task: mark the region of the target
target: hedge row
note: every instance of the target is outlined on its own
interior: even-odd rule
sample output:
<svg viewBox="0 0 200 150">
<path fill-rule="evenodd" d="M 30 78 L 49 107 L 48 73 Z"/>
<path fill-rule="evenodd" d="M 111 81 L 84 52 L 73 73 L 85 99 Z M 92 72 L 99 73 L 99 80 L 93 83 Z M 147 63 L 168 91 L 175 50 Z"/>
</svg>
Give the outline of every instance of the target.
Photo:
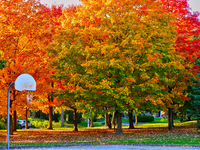
<svg viewBox="0 0 200 150">
<path fill-rule="evenodd" d="M 41 128 L 47 128 L 49 125 L 49 121 L 44 119 L 33 118 L 29 118 L 30 124 L 31 122 L 32 127 Z"/>
<path fill-rule="evenodd" d="M 150 122 L 154 121 L 154 116 L 148 115 L 139 114 L 137 117 L 138 118 L 138 122 Z M 135 114 L 133 117 L 133 122 L 135 122 Z"/>
</svg>

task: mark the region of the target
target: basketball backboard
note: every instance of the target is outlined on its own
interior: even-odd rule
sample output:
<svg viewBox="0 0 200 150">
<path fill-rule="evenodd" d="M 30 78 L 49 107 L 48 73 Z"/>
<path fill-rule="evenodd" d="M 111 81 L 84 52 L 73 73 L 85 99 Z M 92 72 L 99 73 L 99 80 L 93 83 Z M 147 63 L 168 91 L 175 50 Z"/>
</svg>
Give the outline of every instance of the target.
<svg viewBox="0 0 200 150">
<path fill-rule="evenodd" d="M 15 82 L 15 89 L 19 91 L 24 91 L 22 90 L 31 91 L 35 91 L 36 89 L 36 82 L 35 80 L 31 75 L 27 74 L 20 74 L 22 75 L 18 76 Z"/>
</svg>

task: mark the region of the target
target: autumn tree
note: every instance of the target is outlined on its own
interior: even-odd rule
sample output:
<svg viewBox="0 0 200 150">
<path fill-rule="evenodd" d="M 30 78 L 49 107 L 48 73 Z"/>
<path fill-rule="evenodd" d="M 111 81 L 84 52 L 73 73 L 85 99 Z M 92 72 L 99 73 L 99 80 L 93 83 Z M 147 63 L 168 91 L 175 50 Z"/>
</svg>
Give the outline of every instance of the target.
<svg viewBox="0 0 200 150">
<path fill-rule="evenodd" d="M 32 75 L 35 70 L 29 66 L 36 66 L 32 64 L 39 62 L 36 58 L 40 58 L 42 55 L 42 53 L 37 45 L 37 40 L 41 39 L 42 35 L 40 32 L 43 25 L 41 21 L 42 18 L 38 12 L 43 6 L 39 2 L 35 1 L 30 1 L 14 0 L 8 1 L 2 0 L 0 2 L 1 6 L 0 11 L 0 31 L 1 35 L 0 42 L 0 46 L 1 56 L 2 60 L 6 61 L 6 68 L 0 70 L 1 86 L 1 100 L 5 102 L 7 97 L 6 92 L 9 85 L 14 81 L 15 81 L 18 76 L 23 73 L 28 73 Z M 15 112 L 14 115 L 15 119 L 13 120 L 16 121 L 16 107 L 19 114 L 23 111 L 26 104 L 22 102 L 22 98 L 19 97 L 23 95 L 19 93 L 13 89 L 12 91 L 11 108 L 11 112 Z M 5 114 L 6 110 L 6 103 L 1 102 L 2 105 L 1 114 Z"/>
<path fill-rule="evenodd" d="M 57 83 L 57 89 L 58 89 L 55 93 L 55 95 L 57 99 L 58 103 L 59 101 L 62 108 L 62 106 L 67 107 L 68 110 L 72 110 L 74 114 L 74 131 L 78 131 L 78 124 L 77 115 L 78 111 L 80 111 L 83 109 L 80 106 L 80 102 L 82 102 L 83 97 L 81 96 L 80 89 L 81 91 L 80 86 L 70 81 L 73 77 L 71 76 L 69 77 L 68 75 L 64 74 L 61 76 L 66 78 L 66 80 L 62 81 L 60 76 L 55 79 L 60 80 L 60 83 L 59 81 L 55 82 Z M 55 73 L 53 77 L 55 78 Z M 79 110 L 76 108 L 80 108 Z M 69 83 L 69 84 L 66 83 L 70 82 Z"/>
<path fill-rule="evenodd" d="M 60 24 L 59 22 L 59 18 L 62 14 L 63 5 L 59 5 L 59 6 L 52 5 L 51 7 L 47 6 L 43 7 L 43 9 L 41 9 L 39 13 L 43 14 L 42 15 L 42 21 L 46 23 L 43 29 L 44 30 L 40 32 L 45 35 L 47 35 L 40 40 L 44 40 L 43 45 L 42 46 L 39 40 L 38 45 L 39 43 L 41 47 L 43 52 L 43 57 L 39 58 L 40 62 L 39 64 L 35 64 L 40 66 L 40 72 L 37 72 L 36 77 L 37 75 L 38 83 L 38 89 L 36 93 L 37 97 L 37 99 L 33 102 L 35 110 L 41 110 L 44 112 L 49 114 L 49 124 L 48 129 L 53 129 L 52 122 L 53 117 L 52 119 L 53 108 L 54 108 L 62 103 L 63 102 L 58 102 L 54 95 L 56 88 L 57 90 L 55 80 L 51 77 L 54 73 L 53 69 L 50 67 L 49 62 L 54 58 L 49 57 L 48 52 L 47 54 L 46 48 L 49 43 L 52 39 L 53 36 L 59 28 Z"/>
<path fill-rule="evenodd" d="M 6 68 L 0 70 L 1 86 L 1 101 L 6 101 L 7 96 L 6 93 L 8 87 L 20 74 L 24 73 L 28 73 L 32 75 L 35 79 L 37 83 L 38 91 L 43 92 L 49 92 L 47 88 L 42 88 L 44 84 L 43 84 L 46 78 L 44 77 L 51 73 L 50 70 L 52 69 L 47 67 L 49 62 L 45 47 L 46 47 L 51 39 L 52 35 L 54 34 L 53 30 L 57 22 L 55 18 L 61 14 L 61 10 L 59 6 L 58 9 L 53 9 L 57 7 L 52 7 L 52 9 L 47 9 L 47 7 L 34 0 L 30 1 L 15 0 L 7 1 L 1 1 L 0 16 L 0 30 L 1 36 L 0 41 L 1 59 L 6 61 Z M 17 113 L 23 115 L 24 115 L 24 109 L 28 107 L 28 104 L 23 100 L 26 100 L 26 94 L 22 92 L 18 92 L 12 89 L 11 104 L 11 112 L 14 112 L 14 124 L 16 124 Z M 6 103 L 1 103 L 2 105 L 1 114 L 6 114 Z M 50 87 L 53 84 L 48 83 Z"/>
<path fill-rule="evenodd" d="M 183 92 L 187 87 L 187 86 L 190 81 L 188 77 L 192 77 L 192 70 L 194 63 L 194 58 L 197 58 L 199 54 L 198 53 L 200 48 L 200 44 L 199 43 L 200 39 L 191 40 L 195 35 L 197 38 L 200 32 L 200 23 L 198 18 L 199 14 L 197 13 L 191 13 L 191 10 L 188 5 L 187 0 L 161 0 L 162 4 L 163 4 L 163 8 L 165 11 L 175 15 L 176 17 L 174 23 L 176 31 L 176 37 L 174 47 L 176 52 L 177 52 L 186 59 L 182 62 L 182 64 L 186 69 L 184 73 L 182 72 L 177 73 L 172 76 L 169 73 L 167 77 L 170 80 L 175 80 L 172 82 L 169 83 L 171 84 L 166 85 L 166 91 L 168 88 L 168 95 L 171 95 L 170 105 L 168 105 L 169 111 L 169 123 L 169 129 L 172 130 L 173 123 L 172 114 L 172 109 L 178 107 L 176 106 L 182 103 L 183 105 L 186 98 Z M 179 99 L 178 101 L 175 99 Z"/>
<path fill-rule="evenodd" d="M 176 52 L 173 47 L 176 36 L 174 24 L 172 23 L 176 17 L 172 14 L 165 12 L 162 8 L 162 3 L 153 0 L 143 1 L 125 1 L 113 0 L 109 1 L 93 0 L 88 1 L 82 0 L 83 6 L 70 7 L 64 11 L 64 15 L 62 21 L 62 26 L 63 30 L 57 34 L 49 49 L 52 55 L 57 57 L 53 63 L 56 73 L 55 77 L 60 80 L 64 80 L 66 87 L 72 84 L 75 89 L 67 91 L 70 93 L 75 92 L 74 97 L 84 101 L 92 99 L 92 103 L 97 106 L 99 105 L 114 110 L 118 119 L 118 128 L 116 133 L 122 133 L 121 118 L 121 114 L 127 105 L 136 108 L 145 103 L 146 104 L 165 107 L 169 100 L 164 98 L 165 90 L 161 82 L 168 82 L 166 76 L 170 71 L 175 70 L 174 72 L 185 69 L 181 62 L 185 59 Z"/>
</svg>

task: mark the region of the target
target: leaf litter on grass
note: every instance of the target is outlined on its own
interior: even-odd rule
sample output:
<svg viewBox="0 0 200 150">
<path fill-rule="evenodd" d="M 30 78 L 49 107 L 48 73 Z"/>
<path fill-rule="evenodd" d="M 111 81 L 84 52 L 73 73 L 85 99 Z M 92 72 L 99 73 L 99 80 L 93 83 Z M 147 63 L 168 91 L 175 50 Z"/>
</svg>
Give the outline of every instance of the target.
<svg viewBox="0 0 200 150">
<path fill-rule="evenodd" d="M 74 144 L 89 143 L 95 145 L 106 143 L 119 143 L 142 144 L 168 144 L 191 145 L 200 145 L 200 135 L 197 133 L 195 128 L 176 128 L 172 131 L 170 131 L 166 128 L 136 128 L 131 130 L 129 129 L 123 129 L 124 134 L 116 135 L 113 129 L 90 129 L 88 130 L 84 129 L 77 132 L 65 130 L 36 130 L 38 131 L 30 130 L 20 130 L 16 132 L 10 136 L 10 143 L 15 145 L 20 144 L 30 145 L 35 143 L 40 144 Z M 6 143 L 6 131 L 0 131 L 0 143 Z"/>
</svg>

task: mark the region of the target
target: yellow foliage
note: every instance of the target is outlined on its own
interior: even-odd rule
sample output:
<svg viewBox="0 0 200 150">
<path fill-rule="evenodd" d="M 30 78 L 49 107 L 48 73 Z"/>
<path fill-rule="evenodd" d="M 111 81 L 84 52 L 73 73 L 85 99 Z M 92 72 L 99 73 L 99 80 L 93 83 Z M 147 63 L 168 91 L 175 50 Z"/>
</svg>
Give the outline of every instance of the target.
<svg viewBox="0 0 200 150">
<path fill-rule="evenodd" d="M 150 79 L 150 78 L 146 73 L 142 73 L 144 74 L 141 74 L 141 78 L 147 80 L 145 79 Z"/>
</svg>

